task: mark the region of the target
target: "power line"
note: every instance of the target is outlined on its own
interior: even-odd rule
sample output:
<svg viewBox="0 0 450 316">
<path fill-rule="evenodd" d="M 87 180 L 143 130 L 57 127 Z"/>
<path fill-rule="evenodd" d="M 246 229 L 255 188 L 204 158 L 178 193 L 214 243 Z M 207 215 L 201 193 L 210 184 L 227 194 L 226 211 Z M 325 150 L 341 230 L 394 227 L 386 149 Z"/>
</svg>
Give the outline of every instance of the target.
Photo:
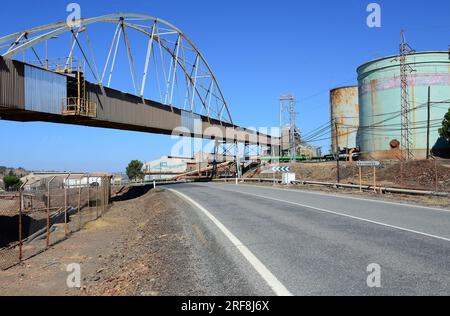
<svg viewBox="0 0 450 316">
<path fill-rule="evenodd" d="M 351 135 L 355 133 L 368 135 L 372 136 L 376 136 L 385 137 L 390 136 L 394 137 L 399 136 L 397 132 L 396 135 L 392 134 L 388 134 L 387 132 L 396 132 L 401 131 L 401 128 L 395 129 L 384 129 L 386 130 L 380 129 L 376 130 L 358 129 L 356 127 L 353 131 L 349 131 L 346 135 Z M 321 141 L 330 140 L 333 138 L 330 136 L 324 138 L 320 138 L 320 137 L 325 135 L 326 133 L 321 134 L 323 135 L 318 136 L 318 138 L 310 139 L 309 138 L 308 142 L 317 142 Z M 417 131 L 414 133 L 417 135 L 422 134 L 427 132 L 416 132 L 419 131 L 426 130 L 428 126 L 423 126 L 419 127 L 415 127 L 410 129 Z M 433 128 L 438 128 L 442 125 L 438 124 L 436 124 L 429 127 Z M 374 131 L 378 131 L 380 133 L 375 133 Z"/>
<path fill-rule="evenodd" d="M 390 136 L 386 134 L 377 134 L 373 131 L 390 132 L 401 131 L 401 128 L 397 129 L 393 128 L 389 129 L 386 127 L 392 127 L 401 126 L 402 123 L 384 124 L 397 118 L 402 114 L 401 111 L 396 111 L 392 112 L 368 116 L 369 117 L 382 117 L 387 115 L 391 115 L 393 116 L 367 126 L 356 126 L 344 124 L 339 124 L 339 125 L 350 129 L 354 129 L 354 131 L 350 131 L 346 134 L 350 135 L 358 132 L 367 134 L 368 133 L 374 136 Z M 331 134 L 331 130 L 334 120 L 327 123 L 323 124 L 307 133 L 305 135 L 302 139 L 302 143 L 311 143 L 328 140 L 331 140 L 331 136 L 322 138 L 324 135 Z M 412 123 L 413 127 L 412 130 L 416 130 L 416 135 L 418 134 L 417 130 L 426 129 L 426 126 L 421 126 L 420 124 L 426 121 L 417 121 Z M 450 99 L 445 99 L 441 101 L 431 102 L 431 106 L 436 107 L 440 107 L 444 104 L 450 103 Z M 408 111 L 411 112 L 426 107 L 429 102 L 424 102 L 416 106 Z M 435 119 L 430 122 L 441 122 L 441 119 Z M 440 123 L 430 127 L 435 128 L 440 127 Z M 341 117 L 344 118 L 350 118 L 354 119 L 357 117 Z M 394 137 L 399 135 L 391 135 Z"/>
</svg>

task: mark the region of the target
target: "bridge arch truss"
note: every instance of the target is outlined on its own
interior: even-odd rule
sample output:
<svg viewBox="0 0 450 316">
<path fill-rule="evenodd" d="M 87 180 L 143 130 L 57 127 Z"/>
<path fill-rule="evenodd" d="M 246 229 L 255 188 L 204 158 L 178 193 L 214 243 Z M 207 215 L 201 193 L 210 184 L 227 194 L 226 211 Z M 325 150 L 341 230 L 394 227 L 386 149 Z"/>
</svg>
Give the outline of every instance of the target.
<svg viewBox="0 0 450 316">
<path fill-rule="evenodd" d="M 104 16 L 49 24 L 14 33 L 0 38 L 0 55 L 5 58 L 20 60 L 53 71 L 71 73 L 75 68 L 82 69 L 87 79 L 101 86 L 121 85 L 119 89 L 129 90 L 132 94 L 189 112 L 208 117 L 226 123 L 233 124 L 230 112 L 221 89 L 211 68 L 202 53 L 182 31 L 170 23 L 155 17 L 139 14 L 111 14 Z"/>
</svg>

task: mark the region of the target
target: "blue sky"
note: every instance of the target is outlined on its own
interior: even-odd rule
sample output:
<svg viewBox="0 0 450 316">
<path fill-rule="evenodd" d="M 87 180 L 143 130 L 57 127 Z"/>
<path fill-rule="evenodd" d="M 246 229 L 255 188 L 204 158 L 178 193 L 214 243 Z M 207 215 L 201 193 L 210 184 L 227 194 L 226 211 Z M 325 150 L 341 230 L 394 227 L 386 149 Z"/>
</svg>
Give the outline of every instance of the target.
<svg viewBox="0 0 450 316">
<path fill-rule="evenodd" d="M 408 42 L 417 50 L 446 50 L 450 42 L 450 2 L 446 0 L 408 1 L 377 1 L 382 6 L 382 28 L 368 28 L 366 6 L 373 1 L 355 0 L 336 1 L 258 0 L 191 0 L 159 1 L 117 0 L 78 1 L 82 8 L 82 17 L 89 17 L 118 12 L 142 13 L 159 17 L 172 23 L 185 32 L 203 53 L 211 66 L 221 86 L 230 108 L 234 122 L 242 126 L 268 127 L 277 126 L 278 98 L 281 94 L 293 94 L 298 100 L 298 124 L 303 134 L 329 121 L 329 89 L 340 86 L 356 84 L 356 68 L 367 61 L 397 53 L 400 29 L 406 29 Z M 20 123 L 0 121 L 1 144 L 0 165 L 19 166 L 35 170 L 123 171 L 127 163 L 134 158 L 147 161 L 169 153 L 174 141 L 169 137 L 140 133 L 40 123 Z M 52 0 L 39 1 L 3 0 L 0 14 L 1 36 L 35 26 L 67 19 L 66 6 L 70 1 Z M 319 144 L 327 152 L 330 144 L 326 141 Z"/>
</svg>

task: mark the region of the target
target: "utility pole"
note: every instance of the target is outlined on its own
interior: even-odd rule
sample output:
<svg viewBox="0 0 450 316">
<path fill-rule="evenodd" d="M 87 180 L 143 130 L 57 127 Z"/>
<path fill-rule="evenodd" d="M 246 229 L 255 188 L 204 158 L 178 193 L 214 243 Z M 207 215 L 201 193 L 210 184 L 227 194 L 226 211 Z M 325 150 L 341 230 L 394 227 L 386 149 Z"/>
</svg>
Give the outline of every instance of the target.
<svg viewBox="0 0 450 316">
<path fill-rule="evenodd" d="M 290 101 L 290 156 L 292 157 L 296 157 L 297 155 L 297 150 L 296 145 L 297 147 L 296 140 L 296 119 L 295 104 L 295 100 Z M 293 162 L 296 159 L 292 158 Z"/>
<path fill-rule="evenodd" d="M 218 177 L 217 176 L 218 170 L 217 166 L 218 164 L 218 152 L 219 144 L 217 139 L 215 139 L 214 152 L 213 165 L 212 178 Z"/>
<path fill-rule="evenodd" d="M 429 85 L 428 90 L 428 94 L 427 113 L 427 146 L 426 159 L 429 160 L 430 156 L 430 127 L 431 109 L 431 88 Z"/>
<path fill-rule="evenodd" d="M 335 152 L 337 167 L 337 183 L 340 184 L 340 157 L 338 139 L 338 125 L 336 120 L 335 123 L 335 144 L 336 142 L 335 148 Z"/>
<path fill-rule="evenodd" d="M 283 148 L 284 142 L 283 127 L 284 129 L 283 122 L 284 103 L 284 96 L 280 97 L 280 101 L 279 116 L 279 120 L 280 138 L 280 151 L 279 156 L 282 157 L 283 157 Z"/>
</svg>

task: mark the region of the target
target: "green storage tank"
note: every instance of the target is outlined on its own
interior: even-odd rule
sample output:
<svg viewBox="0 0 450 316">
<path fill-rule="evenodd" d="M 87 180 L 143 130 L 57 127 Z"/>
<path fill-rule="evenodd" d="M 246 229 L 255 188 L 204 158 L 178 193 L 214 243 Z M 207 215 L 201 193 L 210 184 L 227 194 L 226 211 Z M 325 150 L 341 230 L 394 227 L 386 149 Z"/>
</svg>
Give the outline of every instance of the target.
<svg viewBox="0 0 450 316">
<path fill-rule="evenodd" d="M 370 159 L 396 159 L 400 158 L 401 138 L 401 92 L 400 65 L 398 56 L 391 56 L 366 63 L 358 68 L 360 125 L 358 132 L 357 142 L 361 149 L 363 158 Z M 409 75 L 409 94 L 411 110 L 410 114 L 412 138 L 412 151 L 415 159 L 422 159 L 426 157 L 427 139 L 427 117 L 428 87 L 431 87 L 431 127 L 430 146 L 435 154 L 444 156 L 449 154 L 448 143 L 439 138 L 438 130 L 441 125 L 444 116 L 450 106 L 450 55 L 449 51 L 434 51 L 432 52 L 416 52 L 407 56 L 407 62 L 411 67 L 412 71 Z"/>
</svg>

